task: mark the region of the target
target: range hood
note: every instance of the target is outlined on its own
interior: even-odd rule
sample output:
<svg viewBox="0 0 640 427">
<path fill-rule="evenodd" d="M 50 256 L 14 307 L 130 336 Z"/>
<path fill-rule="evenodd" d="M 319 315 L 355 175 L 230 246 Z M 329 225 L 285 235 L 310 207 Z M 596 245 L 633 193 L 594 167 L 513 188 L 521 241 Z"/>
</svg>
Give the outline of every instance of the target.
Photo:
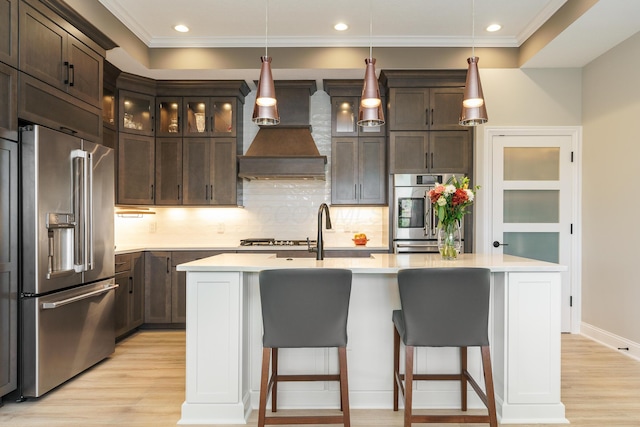
<svg viewBox="0 0 640 427">
<path fill-rule="evenodd" d="M 311 134 L 311 127 L 309 123 L 310 96 L 315 90 L 315 81 L 276 81 L 275 85 L 281 119 L 281 124 L 274 126 L 262 126 L 244 156 L 238 156 L 238 177 L 246 179 L 301 179 L 326 180 L 326 171 L 327 157 L 320 154 Z"/>
</svg>

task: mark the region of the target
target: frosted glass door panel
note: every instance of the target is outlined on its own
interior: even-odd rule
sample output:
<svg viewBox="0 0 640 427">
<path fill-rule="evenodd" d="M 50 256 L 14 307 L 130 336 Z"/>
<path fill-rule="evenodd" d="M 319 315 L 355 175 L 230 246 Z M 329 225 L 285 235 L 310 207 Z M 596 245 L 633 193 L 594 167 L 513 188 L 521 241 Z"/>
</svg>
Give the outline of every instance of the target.
<svg viewBox="0 0 640 427">
<path fill-rule="evenodd" d="M 559 190 L 505 190 L 503 195 L 504 199 L 503 213 L 504 217 L 504 223 L 555 223 L 559 222 L 559 208 L 560 210 Z"/>
<path fill-rule="evenodd" d="M 560 174 L 560 147 L 504 147 L 504 181 L 555 181 L 559 180 Z"/>
<path fill-rule="evenodd" d="M 504 242 L 503 253 L 505 254 L 528 258 L 549 262 L 559 263 L 559 247 L 560 237 L 559 233 L 549 232 L 540 232 L 536 233 L 528 232 L 504 232 Z"/>
</svg>

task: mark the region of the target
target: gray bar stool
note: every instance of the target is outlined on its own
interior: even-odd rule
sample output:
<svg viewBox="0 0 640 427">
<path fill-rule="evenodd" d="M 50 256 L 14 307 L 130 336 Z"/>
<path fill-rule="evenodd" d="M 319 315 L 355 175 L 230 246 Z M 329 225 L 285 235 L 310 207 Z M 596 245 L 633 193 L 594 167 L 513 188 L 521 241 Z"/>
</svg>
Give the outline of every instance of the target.
<svg viewBox="0 0 640 427">
<path fill-rule="evenodd" d="M 259 273 L 260 292 L 264 333 L 258 426 L 292 424 L 342 424 L 346 427 L 350 426 L 346 352 L 347 338 L 347 321 L 352 279 L 352 271 L 344 269 L 312 268 L 286 269 L 264 270 Z M 269 392 L 272 391 L 272 412 L 277 412 L 277 384 L 282 381 L 339 381 L 342 415 L 292 416 L 274 416 L 266 417 L 266 405 Z M 339 358 L 339 374 L 330 375 L 279 375 L 278 370 L 278 348 L 314 348 L 316 347 L 337 347 Z M 269 379 L 270 355 L 272 355 L 271 374 Z"/>
<path fill-rule="evenodd" d="M 403 394 L 405 403 L 404 427 L 409 427 L 414 423 L 489 423 L 491 427 L 497 427 L 497 421 L 488 335 L 488 323 L 490 284 L 490 273 L 488 269 L 478 268 L 419 268 L 400 270 L 397 275 L 402 309 L 393 311 L 394 335 L 394 411 L 398 410 L 399 389 Z M 467 382 L 471 385 L 488 409 L 488 415 L 413 415 L 412 409 L 413 382 L 421 380 L 453 380 L 461 382 L 461 411 L 467 411 Z M 414 374 L 414 347 L 460 347 L 460 372 L 455 374 Z M 467 347 L 477 346 L 481 348 L 482 361 L 486 394 L 467 370 Z M 405 344 L 405 375 L 400 373 L 400 339 Z"/>
</svg>

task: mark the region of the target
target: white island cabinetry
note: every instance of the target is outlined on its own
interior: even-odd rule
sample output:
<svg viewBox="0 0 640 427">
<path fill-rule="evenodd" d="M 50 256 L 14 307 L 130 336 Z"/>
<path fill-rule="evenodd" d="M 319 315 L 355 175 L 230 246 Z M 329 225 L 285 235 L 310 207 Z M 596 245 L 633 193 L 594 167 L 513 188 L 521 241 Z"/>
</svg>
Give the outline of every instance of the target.
<svg viewBox="0 0 640 427">
<path fill-rule="evenodd" d="M 560 396 L 560 272 L 566 268 L 559 265 L 503 255 L 463 254 L 457 261 L 443 261 L 435 254 L 392 255 L 375 253 L 371 258 L 293 259 L 277 258 L 272 254 L 225 254 L 179 265 L 178 270 L 187 271 L 187 292 L 186 397 L 182 409 L 181 425 L 216 424 L 245 424 L 251 410 L 258 407 L 262 332 L 258 272 L 263 269 L 282 268 L 348 268 L 354 273 L 348 323 L 348 364 L 351 408 L 391 409 L 393 401 L 393 331 L 391 312 L 400 307 L 396 276 L 401 268 L 486 267 L 492 271 L 490 331 L 493 370 L 498 414 L 502 424 L 568 423 Z M 338 384 L 329 383 L 290 383 L 279 386 L 278 408 L 336 408 L 339 404 Z M 337 371 L 337 353 L 326 349 L 286 349 L 280 355 L 282 373 L 299 372 L 329 373 Z M 459 404 L 459 386 L 449 382 L 438 382 L 428 386 L 419 385 L 414 394 L 414 407 L 419 408 L 457 408 Z M 416 359 L 417 368 L 440 372 L 455 371 L 459 365 L 458 350 L 451 348 L 419 349 Z M 476 378 L 482 378 L 479 350 L 471 349 L 469 355 L 469 369 Z M 471 408 L 481 408 L 482 404 L 473 393 L 469 393 Z"/>
</svg>

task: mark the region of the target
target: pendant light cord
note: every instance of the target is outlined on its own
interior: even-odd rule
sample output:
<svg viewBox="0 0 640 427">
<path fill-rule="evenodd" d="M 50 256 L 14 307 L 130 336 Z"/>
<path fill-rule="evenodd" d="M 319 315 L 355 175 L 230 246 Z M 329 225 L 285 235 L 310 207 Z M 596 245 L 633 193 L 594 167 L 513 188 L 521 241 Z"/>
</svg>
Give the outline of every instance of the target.
<svg viewBox="0 0 640 427">
<path fill-rule="evenodd" d="M 472 57 L 475 57 L 475 0 L 472 0 Z"/>
<path fill-rule="evenodd" d="M 265 56 L 268 57 L 268 0 L 265 0 Z"/>
<path fill-rule="evenodd" d="M 373 17 L 372 8 L 373 10 L 372 6 L 373 0 L 370 0 L 370 35 L 369 33 L 370 39 L 370 47 L 369 58 L 372 58 L 372 15 Z"/>
</svg>

